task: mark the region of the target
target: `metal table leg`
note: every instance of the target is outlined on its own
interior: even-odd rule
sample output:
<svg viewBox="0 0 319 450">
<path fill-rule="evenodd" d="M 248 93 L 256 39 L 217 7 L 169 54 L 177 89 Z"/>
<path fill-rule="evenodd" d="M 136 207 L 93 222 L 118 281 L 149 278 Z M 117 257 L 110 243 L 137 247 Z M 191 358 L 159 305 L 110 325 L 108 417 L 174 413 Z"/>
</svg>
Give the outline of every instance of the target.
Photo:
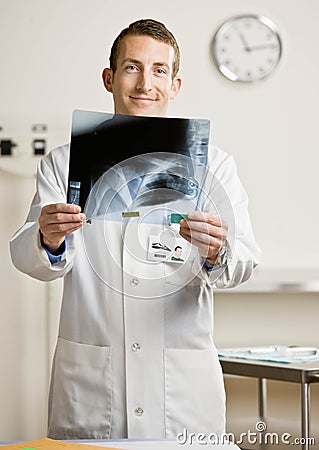
<svg viewBox="0 0 319 450">
<path fill-rule="evenodd" d="M 259 378 L 258 381 L 258 405 L 259 411 L 258 411 L 260 420 L 261 419 L 266 419 L 267 411 L 267 380 L 264 378 Z"/>
<path fill-rule="evenodd" d="M 264 378 L 258 378 L 258 411 L 259 419 L 265 423 L 267 426 L 266 422 L 267 408 L 267 380 Z M 263 440 L 260 446 L 259 445 L 259 450 L 266 450 L 267 446 Z"/>
<path fill-rule="evenodd" d="M 310 398 L 309 383 L 302 383 L 301 388 L 301 435 L 304 442 L 302 445 L 302 450 L 309 450 L 309 428 L 310 406 Z"/>
</svg>

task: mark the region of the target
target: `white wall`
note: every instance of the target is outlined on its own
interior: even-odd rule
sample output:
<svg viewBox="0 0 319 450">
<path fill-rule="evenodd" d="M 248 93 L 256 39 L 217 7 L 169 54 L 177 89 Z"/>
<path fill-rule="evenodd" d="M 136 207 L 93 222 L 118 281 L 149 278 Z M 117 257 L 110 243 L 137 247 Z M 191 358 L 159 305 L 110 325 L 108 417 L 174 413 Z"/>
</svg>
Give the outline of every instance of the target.
<svg viewBox="0 0 319 450">
<path fill-rule="evenodd" d="M 107 0 L 0 0 L 0 52 L 1 56 L 0 89 L 0 139 L 11 137 L 19 144 L 15 150 L 16 158 L 10 166 L 0 157 L 1 258 L 0 371 L 0 439 L 28 439 L 45 435 L 46 401 L 49 368 L 47 356 L 52 347 L 47 336 L 48 321 L 56 322 L 59 298 L 48 300 L 47 285 L 30 279 L 14 270 L 9 259 L 7 242 L 14 231 L 23 223 L 34 190 L 34 177 L 17 175 L 19 154 L 31 154 L 30 141 L 34 136 L 29 130 L 33 123 L 47 123 L 49 128 L 47 136 L 50 147 L 68 141 L 71 113 L 74 108 L 112 111 L 112 99 L 103 89 L 100 75 L 102 68 L 107 65 L 109 48 L 118 32 L 131 21 L 143 17 L 153 17 L 164 22 L 175 34 L 181 46 L 183 87 L 178 99 L 171 103 L 170 115 L 184 117 L 203 117 L 212 119 L 212 141 L 235 156 L 243 182 L 249 194 L 251 215 L 257 239 L 263 251 L 262 267 L 294 268 L 319 267 L 319 242 L 317 238 L 318 210 L 317 205 L 319 153 L 317 149 L 317 130 L 319 91 L 317 77 L 319 66 L 318 54 L 319 30 L 317 23 L 319 5 L 316 0 L 258 0 L 199 0 L 189 3 L 184 0 L 153 2 L 145 0 L 114 2 Z M 273 19 L 281 30 L 284 48 L 283 61 L 274 76 L 256 85 L 233 84 L 220 76 L 212 62 L 209 51 L 212 38 L 219 25 L 230 16 L 242 13 L 261 13 Z M 276 317 L 278 296 L 250 295 L 235 302 L 234 298 L 219 294 L 216 300 L 216 338 L 218 345 L 235 345 L 241 342 L 263 342 L 275 337 L 271 332 L 270 317 Z M 285 298 L 294 327 L 285 321 L 277 324 L 276 338 L 288 342 L 296 336 L 298 343 L 317 343 L 315 329 L 307 326 L 308 318 L 315 325 L 318 307 L 316 295 Z M 260 328 L 260 308 L 267 311 L 267 320 Z M 301 311 L 310 313 L 304 322 L 295 323 Z M 233 311 L 233 326 L 226 326 Z M 244 330 L 238 327 L 242 320 L 246 323 Z M 244 338 L 238 339 L 239 332 L 244 332 Z"/>
</svg>

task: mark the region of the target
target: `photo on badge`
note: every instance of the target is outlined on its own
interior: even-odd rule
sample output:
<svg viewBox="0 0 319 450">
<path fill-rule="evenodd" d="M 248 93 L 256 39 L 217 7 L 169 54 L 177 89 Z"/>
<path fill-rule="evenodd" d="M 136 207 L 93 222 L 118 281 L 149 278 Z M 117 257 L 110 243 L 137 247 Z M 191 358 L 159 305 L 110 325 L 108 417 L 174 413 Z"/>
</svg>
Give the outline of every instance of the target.
<svg viewBox="0 0 319 450">
<path fill-rule="evenodd" d="M 172 253 L 167 261 L 168 262 L 178 264 L 182 264 L 187 260 L 190 250 L 190 245 L 185 239 L 181 238 L 176 238 L 175 241 L 174 247 Z"/>
</svg>

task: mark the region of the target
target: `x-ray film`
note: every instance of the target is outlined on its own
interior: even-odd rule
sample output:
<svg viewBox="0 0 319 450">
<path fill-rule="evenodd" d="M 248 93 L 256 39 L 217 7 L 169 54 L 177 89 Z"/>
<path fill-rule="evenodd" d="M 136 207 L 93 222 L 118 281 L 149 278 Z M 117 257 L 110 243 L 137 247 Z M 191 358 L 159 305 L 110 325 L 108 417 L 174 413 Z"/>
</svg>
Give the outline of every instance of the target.
<svg viewBox="0 0 319 450">
<path fill-rule="evenodd" d="M 189 211 L 202 209 L 204 198 L 203 187 L 207 173 L 207 159 L 210 128 L 210 122 L 206 119 L 191 119 L 131 116 L 77 110 L 73 112 L 68 189 L 68 202 L 80 205 L 88 220 L 135 221 L 158 224 L 169 224 L 172 217 L 177 214 L 184 215 Z"/>
</svg>

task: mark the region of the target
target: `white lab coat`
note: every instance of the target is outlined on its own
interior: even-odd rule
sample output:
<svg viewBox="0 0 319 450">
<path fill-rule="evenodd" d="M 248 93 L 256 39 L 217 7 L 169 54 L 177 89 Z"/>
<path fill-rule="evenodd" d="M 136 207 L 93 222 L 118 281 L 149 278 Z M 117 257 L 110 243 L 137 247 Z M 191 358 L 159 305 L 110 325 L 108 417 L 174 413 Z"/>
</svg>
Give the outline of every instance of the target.
<svg viewBox="0 0 319 450">
<path fill-rule="evenodd" d="M 69 152 L 68 145 L 54 150 L 42 159 L 38 166 L 37 189 L 26 224 L 13 236 L 10 244 L 12 259 L 18 269 L 39 280 L 48 281 L 64 276 L 64 289 L 59 332 L 52 372 L 49 406 L 49 436 L 53 438 L 173 438 L 185 428 L 190 432 L 216 433 L 221 434 L 225 431 L 225 396 L 221 369 L 213 340 L 213 285 L 221 288 L 234 286 L 248 279 L 259 258 L 259 249 L 255 242 L 247 209 L 247 196 L 238 178 L 235 164 L 231 156 L 215 148 L 210 149 L 210 168 L 225 190 L 231 202 L 235 219 L 233 250 L 226 270 L 206 271 L 195 246 L 184 265 L 151 264 L 144 259 L 149 234 L 158 234 L 160 225 L 137 225 L 135 221 L 125 223 L 100 221 L 89 224 L 66 238 L 66 250 L 60 263 L 52 265 L 40 243 L 38 219 L 43 205 L 66 201 Z"/>
</svg>

